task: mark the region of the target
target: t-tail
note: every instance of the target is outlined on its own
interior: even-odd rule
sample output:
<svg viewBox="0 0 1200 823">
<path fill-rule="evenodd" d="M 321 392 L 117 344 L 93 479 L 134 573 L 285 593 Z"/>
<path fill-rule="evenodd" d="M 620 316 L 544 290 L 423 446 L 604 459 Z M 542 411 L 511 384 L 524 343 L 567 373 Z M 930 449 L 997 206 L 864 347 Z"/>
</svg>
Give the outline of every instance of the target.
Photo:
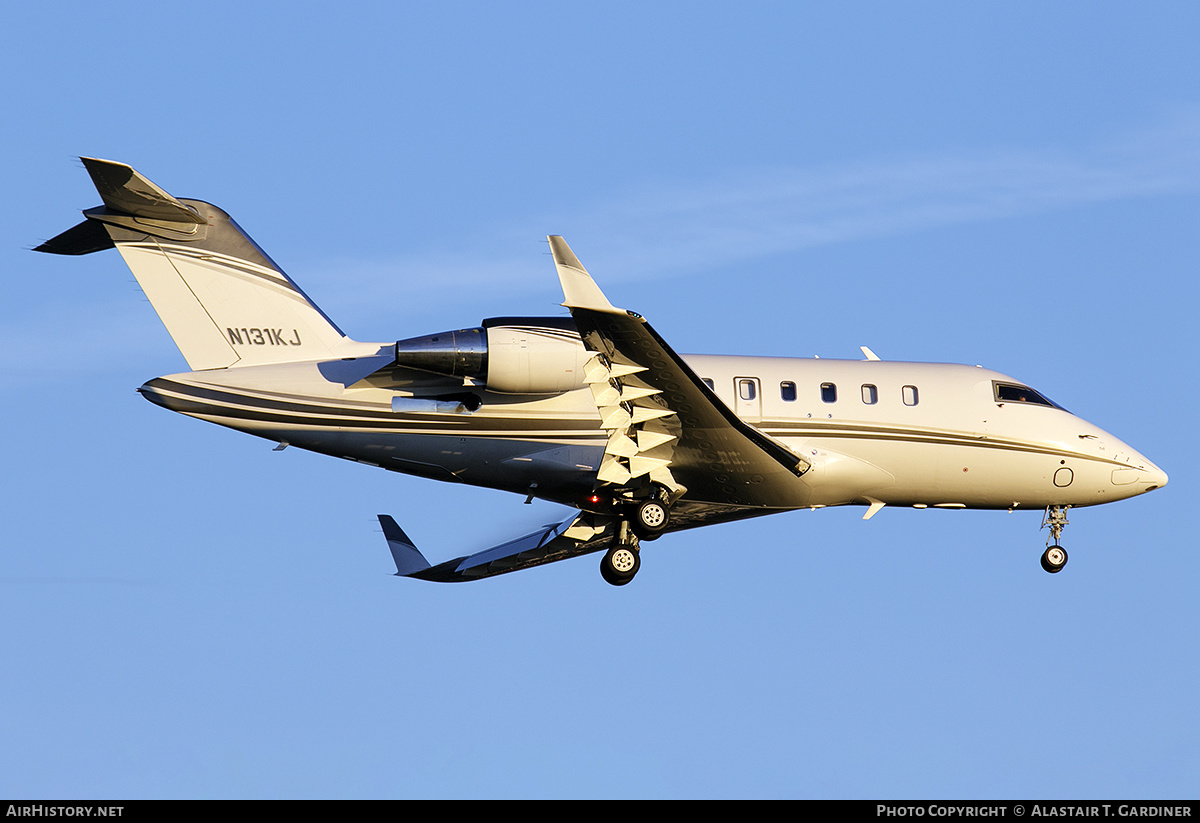
<svg viewBox="0 0 1200 823">
<path fill-rule="evenodd" d="M 192 370 L 337 358 L 351 342 L 224 211 L 206 202 L 173 197 L 127 165 L 105 160 L 81 158 L 104 204 L 83 212 L 86 220 L 34 249 L 48 253 L 79 255 L 117 247 Z"/>
</svg>

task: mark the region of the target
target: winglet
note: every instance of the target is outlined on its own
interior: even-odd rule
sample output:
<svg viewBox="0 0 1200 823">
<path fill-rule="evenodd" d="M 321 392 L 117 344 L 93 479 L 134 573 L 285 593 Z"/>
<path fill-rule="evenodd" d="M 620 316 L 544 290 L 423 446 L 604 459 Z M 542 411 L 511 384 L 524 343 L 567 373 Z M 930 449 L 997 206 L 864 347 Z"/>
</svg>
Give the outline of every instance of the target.
<svg viewBox="0 0 1200 823">
<path fill-rule="evenodd" d="M 427 569 L 431 566 L 391 516 L 382 514 L 377 516 L 397 567 L 397 576 L 409 576 Z"/>
<path fill-rule="evenodd" d="M 624 311 L 613 306 L 561 236 L 551 235 L 548 239 L 565 298 L 563 305 L 569 308 L 579 308 L 620 314 Z"/>
</svg>

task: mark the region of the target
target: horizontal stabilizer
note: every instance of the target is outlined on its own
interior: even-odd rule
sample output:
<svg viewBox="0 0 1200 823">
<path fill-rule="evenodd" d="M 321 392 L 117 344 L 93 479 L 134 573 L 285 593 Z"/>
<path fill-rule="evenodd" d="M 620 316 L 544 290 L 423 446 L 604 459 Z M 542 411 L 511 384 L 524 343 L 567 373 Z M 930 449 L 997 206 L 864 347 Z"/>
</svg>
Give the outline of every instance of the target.
<svg viewBox="0 0 1200 823">
<path fill-rule="evenodd" d="M 431 566 L 391 516 L 380 514 L 378 518 L 397 568 L 397 576 L 407 576 L 427 569 Z"/>
<path fill-rule="evenodd" d="M 109 233 L 101 223 L 88 219 L 32 249 L 39 252 L 64 255 L 82 255 L 114 248 L 115 245 Z"/>
<path fill-rule="evenodd" d="M 204 225 L 207 221 L 193 209 L 176 199 L 128 165 L 101 159 L 82 157 L 81 159 L 105 205 L 108 209 L 147 219 Z"/>
</svg>

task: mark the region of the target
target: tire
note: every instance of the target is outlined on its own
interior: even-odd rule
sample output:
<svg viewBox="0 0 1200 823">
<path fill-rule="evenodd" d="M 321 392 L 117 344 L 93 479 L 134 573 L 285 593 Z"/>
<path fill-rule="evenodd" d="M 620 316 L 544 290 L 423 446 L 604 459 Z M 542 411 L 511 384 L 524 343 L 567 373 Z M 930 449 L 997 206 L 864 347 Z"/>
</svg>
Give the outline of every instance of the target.
<svg viewBox="0 0 1200 823">
<path fill-rule="evenodd" d="M 1041 558 L 1041 564 L 1043 569 L 1047 572 L 1053 574 L 1057 573 L 1063 569 L 1067 563 L 1068 557 L 1067 552 L 1059 546 L 1055 545 L 1047 548 Z"/>
<path fill-rule="evenodd" d="M 652 540 L 663 534 L 669 524 L 670 516 L 669 509 L 666 504 L 656 498 L 652 498 L 642 502 L 637 508 L 631 524 L 636 534 L 643 539 Z"/>
<path fill-rule="evenodd" d="M 640 567 L 640 557 L 637 550 L 629 546 L 618 545 L 609 549 L 602 558 L 600 566 L 602 578 L 612 585 L 618 586 L 625 585 L 633 579 Z"/>
</svg>

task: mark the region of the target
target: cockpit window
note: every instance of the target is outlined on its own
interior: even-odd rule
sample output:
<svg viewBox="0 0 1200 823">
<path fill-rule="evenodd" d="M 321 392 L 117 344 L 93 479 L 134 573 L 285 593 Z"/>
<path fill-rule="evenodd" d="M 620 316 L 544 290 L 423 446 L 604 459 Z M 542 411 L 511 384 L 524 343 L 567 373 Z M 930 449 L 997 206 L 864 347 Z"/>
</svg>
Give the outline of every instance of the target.
<svg viewBox="0 0 1200 823">
<path fill-rule="evenodd" d="M 1026 386 L 1018 384 L 1010 384 L 993 381 L 995 400 L 999 403 L 1025 403 L 1062 409 L 1062 407 L 1050 400 L 1040 393 Z"/>
</svg>

